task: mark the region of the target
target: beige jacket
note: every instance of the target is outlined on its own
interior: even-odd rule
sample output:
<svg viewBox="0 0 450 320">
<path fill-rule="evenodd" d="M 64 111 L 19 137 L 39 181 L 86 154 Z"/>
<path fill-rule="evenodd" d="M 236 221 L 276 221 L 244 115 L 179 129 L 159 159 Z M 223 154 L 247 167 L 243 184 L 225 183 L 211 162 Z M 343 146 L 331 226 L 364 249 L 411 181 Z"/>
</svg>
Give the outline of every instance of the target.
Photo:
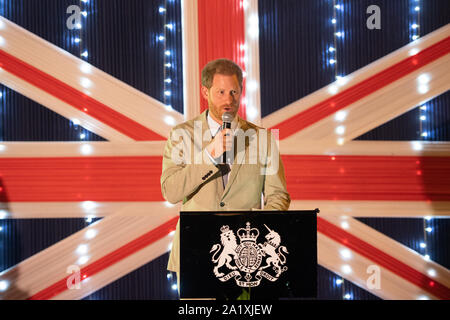
<svg viewBox="0 0 450 320">
<path fill-rule="evenodd" d="M 288 210 L 290 202 L 290 197 L 286 189 L 286 184 L 284 168 L 274 140 L 268 139 L 259 146 L 258 137 L 263 137 L 267 131 L 238 117 L 238 132 L 249 137 L 238 143 L 235 137 L 235 158 L 228 177 L 228 182 L 224 189 L 220 170 L 203 151 L 212 139 L 209 127 L 207 123 L 207 110 L 196 118 L 176 126 L 172 130 L 164 150 L 161 180 L 161 188 L 163 197 L 169 202 L 174 204 L 183 200 L 182 211 L 217 211 L 261 209 L 261 194 L 264 194 L 264 210 Z M 179 224 L 178 222 L 173 242 L 168 265 L 169 270 L 179 272 Z M 270 132 L 266 136 L 271 137 Z"/>
</svg>

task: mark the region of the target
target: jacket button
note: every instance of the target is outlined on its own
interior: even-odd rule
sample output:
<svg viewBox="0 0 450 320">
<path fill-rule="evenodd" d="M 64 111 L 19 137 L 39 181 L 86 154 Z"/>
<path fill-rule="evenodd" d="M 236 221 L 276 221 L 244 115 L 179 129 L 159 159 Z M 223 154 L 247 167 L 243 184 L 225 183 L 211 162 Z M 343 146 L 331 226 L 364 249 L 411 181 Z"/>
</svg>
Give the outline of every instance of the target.
<svg viewBox="0 0 450 320">
<path fill-rule="evenodd" d="M 225 206 L 225 203 L 224 202 L 220 202 L 220 206 L 223 207 Z"/>
</svg>

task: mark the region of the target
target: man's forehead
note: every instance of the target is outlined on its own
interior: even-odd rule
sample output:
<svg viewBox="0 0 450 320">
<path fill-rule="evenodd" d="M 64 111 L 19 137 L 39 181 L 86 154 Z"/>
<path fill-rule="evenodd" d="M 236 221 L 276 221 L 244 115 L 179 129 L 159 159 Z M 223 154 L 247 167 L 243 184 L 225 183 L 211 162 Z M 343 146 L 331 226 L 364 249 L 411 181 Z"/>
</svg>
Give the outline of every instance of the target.
<svg viewBox="0 0 450 320">
<path fill-rule="evenodd" d="M 216 73 L 214 76 L 212 84 L 212 86 L 217 87 L 226 84 L 227 81 L 231 80 L 233 84 L 234 85 L 239 86 L 239 83 L 238 78 L 236 74 L 229 75 L 225 74 Z"/>
</svg>

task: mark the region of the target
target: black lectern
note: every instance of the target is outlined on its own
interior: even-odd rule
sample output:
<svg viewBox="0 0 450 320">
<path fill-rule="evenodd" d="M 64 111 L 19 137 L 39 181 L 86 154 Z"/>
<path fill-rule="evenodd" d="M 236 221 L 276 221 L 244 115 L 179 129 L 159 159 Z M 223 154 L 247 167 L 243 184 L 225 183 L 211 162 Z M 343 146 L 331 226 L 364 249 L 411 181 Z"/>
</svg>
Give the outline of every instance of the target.
<svg viewBox="0 0 450 320">
<path fill-rule="evenodd" d="M 274 211 L 180 212 L 180 298 L 210 298 L 235 300 L 244 293 L 252 299 L 284 299 L 315 298 L 317 293 L 317 215 L 319 209 L 308 211 Z"/>
</svg>

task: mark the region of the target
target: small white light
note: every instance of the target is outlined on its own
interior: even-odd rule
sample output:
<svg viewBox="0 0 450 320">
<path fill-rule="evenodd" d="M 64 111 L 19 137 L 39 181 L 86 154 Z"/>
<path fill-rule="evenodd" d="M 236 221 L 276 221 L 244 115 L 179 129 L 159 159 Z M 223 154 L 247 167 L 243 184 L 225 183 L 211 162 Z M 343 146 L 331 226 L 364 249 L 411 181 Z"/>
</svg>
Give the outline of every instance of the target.
<svg viewBox="0 0 450 320">
<path fill-rule="evenodd" d="M 336 78 L 338 85 L 343 86 L 341 85 L 345 85 L 348 81 L 348 78 L 346 77 L 340 76 L 336 76 Z"/>
<path fill-rule="evenodd" d="M 427 116 L 424 115 L 420 116 L 420 120 L 423 121 L 427 120 L 426 119 L 426 117 Z"/>
<path fill-rule="evenodd" d="M 80 82 L 83 87 L 86 88 L 86 89 L 91 87 L 92 85 L 92 81 L 90 79 L 86 78 L 81 78 L 81 81 Z"/>
<path fill-rule="evenodd" d="M 424 254 L 424 259 L 427 261 L 431 260 L 430 259 L 430 257 L 427 253 L 425 256 Z"/>
<path fill-rule="evenodd" d="M 82 255 L 86 254 L 88 251 L 88 245 L 84 244 L 82 244 L 77 247 L 76 252 L 77 254 Z"/>
<path fill-rule="evenodd" d="M 0 283 L 0 292 L 3 292 L 7 290 L 9 286 L 9 282 L 6 280 L 1 280 Z"/>
<path fill-rule="evenodd" d="M 430 277 L 435 277 L 436 275 L 436 271 L 433 269 L 429 269 L 427 272 Z"/>
<path fill-rule="evenodd" d="M 87 63 L 84 63 L 80 65 L 80 69 L 83 73 L 87 74 L 91 74 L 92 70 L 91 66 Z"/>
<path fill-rule="evenodd" d="M 0 220 L 2 219 L 6 219 L 7 215 L 8 217 L 8 212 L 5 210 L 0 210 Z"/>
<path fill-rule="evenodd" d="M 351 251 L 347 249 L 342 249 L 341 251 L 340 249 L 340 254 L 342 258 L 346 260 L 351 258 L 352 256 Z"/>
<path fill-rule="evenodd" d="M 2 94 L 4 93 L 0 92 L 0 98 L 4 95 Z"/>
<path fill-rule="evenodd" d="M 169 279 L 169 280 L 173 278 L 171 277 L 173 277 L 171 273 L 167 273 L 167 279 Z"/>
<path fill-rule="evenodd" d="M 169 125 L 171 126 L 175 125 L 175 119 L 173 117 L 169 116 L 165 116 L 164 118 L 164 122 Z"/>
<path fill-rule="evenodd" d="M 336 24 L 336 22 L 337 22 L 335 18 L 334 18 L 330 21 L 334 24 Z"/>
<path fill-rule="evenodd" d="M 83 133 L 81 134 L 80 135 L 80 139 L 83 139 L 81 140 L 85 139 L 86 135 Z"/>
<path fill-rule="evenodd" d="M 167 90 L 165 92 L 164 90 L 164 95 L 167 96 L 171 96 L 171 91 Z"/>
<path fill-rule="evenodd" d="M 258 83 L 254 80 L 251 80 L 247 82 L 247 89 L 250 91 L 256 91 L 258 87 Z"/>
<path fill-rule="evenodd" d="M 85 51 L 80 55 L 83 57 L 87 58 L 88 57 L 88 53 L 89 52 Z"/>
<path fill-rule="evenodd" d="M 425 220 L 429 221 L 433 218 L 431 216 L 425 216 Z"/>
<path fill-rule="evenodd" d="M 94 210 L 97 206 L 96 202 L 92 201 L 83 201 L 81 204 L 81 205 L 85 212 L 90 213 Z"/>
<path fill-rule="evenodd" d="M 426 248 L 426 244 L 423 242 L 420 243 L 420 248 Z"/>
<path fill-rule="evenodd" d="M 344 295 L 344 299 L 348 300 L 351 299 L 351 295 L 347 293 L 347 294 Z"/>
<path fill-rule="evenodd" d="M 3 231 L 3 227 L 1 225 L 0 228 L 0 232 Z"/>
<path fill-rule="evenodd" d="M 76 38 L 75 37 L 74 42 L 77 43 L 81 42 L 81 39 L 80 38 Z"/>
<path fill-rule="evenodd" d="M 344 33 L 342 32 L 337 32 L 334 34 L 338 37 L 343 37 L 344 35 Z"/>
<path fill-rule="evenodd" d="M 423 148 L 422 143 L 417 141 L 413 141 L 412 144 L 412 146 L 413 150 L 417 151 L 421 151 Z"/>
<path fill-rule="evenodd" d="M 422 132 L 421 136 L 424 137 L 428 137 L 428 133 L 426 132 Z"/>
<path fill-rule="evenodd" d="M 164 64 L 164 66 L 170 68 L 172 66 L 171 63 L 168 63 Z"/>
<path fill-rule="evenodd" d="M 416 40 L 420 37 L 417 35 L 413 35 L 412 38 L 414 40 Z"/>
<path fill-rule="evenodd" d="M 416 11 L 420 11 L 420 7 L 418 6 L 417 6 L 413 9 Z"/>
<path fill-rule="evenodd" d="M 81 154 L 86 155 L 88 155 L 92 153 L 93 151 L 93 147 L 91 145 L 85 144 L 81 146 L 80 149 Z"/>
<path fill-rule="evenodd" d="M 89 261 L 89 256 L 84 256 L 80 257 L 77 261 L 78 266 L 79 265 L 83 265 L 83 264 L 87 263 L 88 259 Z"/>
<path fill-rule="evenodd" d="M 165 200 L 164 205 L 169 208 L 176 206 L 175 205 L 167 201 L 166 202 Z"/>
<path fill-rule="evenodd" d="M 85 220 L 87 224 L 88 223 L 91 223 L 93 219 L 94 218 L 96 217 L 92 215 L 88 215 L 90 216 L 87 216 Z"/>
<path fill-rule="evenodd" d="M 411 28 L 412 26 L 412 29 L 417 29 L 419 26 L 416 24 L 412 24 Z"/>
<path fill-rule="evenodd" d="M 77 29 L 81 29 L 82 27 L 83 26 L 79 23 L 78 22 L 75 26 Z"/>
<path fill-rule="evenodd" d="M 85 236 L 86 239 L 93 239 L 97 234 L 97 230 L 95 229 L 90 229 L 86 231 Z"/>
<path fill-rule="evenodd" d="M 349 227 L 349 226 L 348 222 L 344 221 L 342 222 L 341 223 L 341 228 L 346 229 L 350 228 Z"/>
<path fill-rule="evenodd" d="M 419 53 L 420 50 L 418 48 L 414 48 L 409 51 L 409 55 L 412 56 L 417 55 L 415 54 Z"/>
<path fill-rule="evenodd" d="M 341 122 L 345 120 L 347 116 L 347 112 L 342 110 L 338 112 L 335 115 L 335 120 Z"/>
<path fill-rule="evenodd" d="M 247 116 L 248 118 L 253 120 L 254 118 L 255 120 L 258 115 L 258 110 L 254 107 L 248 107 L 246 111 L 247 112 Z"/>
<path fill-rule="evenodd" d="M 417 79 L 420 84 L 426 84 L 430 81 L 430 77 L 429 74 L 421 74 Z"/>
<path fill-rule="evenodd" d="M 427 106 L 425 105 L 423 106 L 421 106 L 420 109 L 424 111 L 428 110 L 427 109 Z"/>
<path fill-rule="evenodd" d="M 424 84 L 421 84 L 420 86 L 419 84 L 418 91 L 420 94 L 424 94 L 428 92 L 429 90 L 429 89 L 428 85 Z"/>
<path fill-rule="evenodd" d="M 168 78 L 163 81 L 170 84 L 172 82 L 173 81 L 169 78 Z"/>
<path fill-rule="evenodd" d="M 87 11 L 84 11 L 80 13 L 85 17 L 87 17 L 87 13 L 88 15 Z"/>
<path fill-rule="evenodd" d="M 329 52 L 334 52 L 335 50 L 335 48 L 333 47 L 329 47 Z"/>
<path fill-rule="evenodd" d="M 162 41 L 166 38 L 162 35 L 160 35 L 156 38 L 160 41 Z"/>
<path fill-rule="evenodd" d="M 165 25 L 168 29 L 173 30 L 173 26 L 174 27 L 172 23 L 167 24 Z"/>
<path fill-rule="evenodd" d="M 342 9 L 344 7 L 338 4 L 334 6 L 336 7 L 334 8 L 338 9 Z"/>
<path fill-rule="evenodd" d="M 428 296 L 422 295 L 418 297 L 418 300 L 430 300 Z"/>
<path fill-rule="evenodd" d="M 337 285 L 341 285 L 343 282 L 343 280 L 341 279 L 337 279 L 336 282 Z"/>
<path fill-rule="evenodd" d="M 331 64 L 333 64 L 337 61 L 334 59 L 330 59 L 329 62 Z"/>
<path fill-rule="evenodd" d="M 338 87 L 336 85 L 332 85 L 328 88 L 328 92 L 332 94 L 336 94 L 338 91 Z"/>
<path fill-rule="evenodd" d="M 170 50 L 166 50 L 165 53 L 166 56 L 170 56 L 171 55 L 171 51 Z"/>
<path fill-rule="evenodd" d="M 172 290 L 176 291 L 177 289 L 177 284 L 174 284 L 171 286 Z"/>
<path fill-rule="evenodd" d="M 350 274 L 352 271 L 351 267 L 348 265 L 343 265 L 341 268 L 342 272 L 346 274 Z"/>
<path fill-rule="evenodd" d="M 163 7 L 159 7 L 159 12 L 161 13 L 163 13 L 167 10 Z"/>
<path fill-rule="evenodd" d="M 335 129 L 335 133 L 339 135 L 341 135 L 345 133 L 345 126 L 341 125 L 339 126 Z"/>
</svg>

